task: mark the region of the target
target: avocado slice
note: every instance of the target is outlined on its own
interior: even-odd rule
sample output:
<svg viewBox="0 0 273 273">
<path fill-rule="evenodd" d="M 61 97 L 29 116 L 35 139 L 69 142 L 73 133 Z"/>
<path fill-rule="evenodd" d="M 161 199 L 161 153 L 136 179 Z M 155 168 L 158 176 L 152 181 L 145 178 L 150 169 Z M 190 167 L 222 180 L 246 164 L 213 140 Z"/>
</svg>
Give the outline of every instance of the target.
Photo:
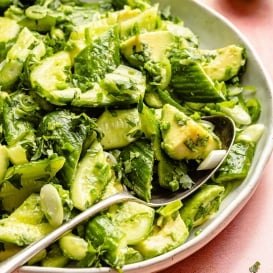
<svg viewBox="0 0 273 273">
<path fill-rule="evenodd" d="M 128 39 L 121 44 L 121 52 L 131 65 L 135 67 L 144 67 L 159 87 L 163 89 L 167 87 L 170 81 L 171 77 L 171 65 L 166 53 L 171 46 L 174 42 L 175 38 L 169 31 L 163 30 L 158 30 L 144 33 L 134 36 Z"/>
<path fill-rule="evenodd" d="M 136 35 L 128 39 L 121 44 L 121 52 L 132 65 L 139 66 L 142 61 L 135 58 L 135 53 L 144 51 L 146 47 L 151 59 L 155 61 L 159 61 L 167 58 L 166 51 L 174 41 L 174 36 L 169 31 L 163 30 L 148 32 L 142 34 Z"/>
<path fill-rule="evenodd" d="M 243 47 L 235 45 L 230 45 L 225 47 L 213 50 L 201 50 L 201 55 L 206 56 L 205 61 L 202 62 L 202 66 L 207 75 L 214 81 L 226 81 L 237 75 L 242 67 L 246 64 L 245 54 L 245 50 Z"/>
<path fill-rule="evenodd" d="M 147 259 L 157 256 L 177 247 L 186 241 L 185 240 L 189 237 L 189 232 L 187 227 L 179 214 L 175 215 L 170 215 L 164 218 L 164 224 L 161 228 L 155 227 L 149 236 L 144 240 L 134 246 L 135 249 L 137 250 Z"/>
<path fill-rule="evenodd" d="M 165 104 L 162 109 L 161 126 L 160 124 L 163 141 L 161 146 L 169 156 L 174 159 L 180 160 L 184 159 L 189 160 L 196 160 L 203 159 L 213 150 L 220 149 L 221 144 L 219 139 L 214 133 L 210 131 L 201 124 L 195 121 L 185 114 L 169 104 Z"/>
</svg>

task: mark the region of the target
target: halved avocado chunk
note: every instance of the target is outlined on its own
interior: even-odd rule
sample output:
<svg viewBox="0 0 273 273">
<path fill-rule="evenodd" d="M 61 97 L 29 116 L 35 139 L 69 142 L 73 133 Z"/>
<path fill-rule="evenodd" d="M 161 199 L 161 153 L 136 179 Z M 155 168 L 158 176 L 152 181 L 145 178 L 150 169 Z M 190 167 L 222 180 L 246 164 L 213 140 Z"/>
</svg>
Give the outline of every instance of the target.
<svg viewBox="0 0 273 273">
<path fill-rule="evenodd" d="M 163 137 L 162 147 L 169 156 L 174 159 L 180 160 L 184 159 L 189 160 L 193 160 L 204 159 L 208 155 L 210 151 L 215 150 L 220 148 L 221 144 L 219 139 L 214 133 L 210 131 L 202 125 L 191 118 L 173 106 L 165 104 L 162 110 L 161 125 L 162 139 Z"/>
<path fill-rule="evenodd" d="M 167 57 L 167 52 L 173 43 L 175 38 L 169 31 L 159 30 L 160 31 L 155 31 L 143 33 L 132 37 L 125 41 L 121 45 L 121 51 L 130 64 L 136 67 L 144 67 L 152 77 L 154 82 L 158 85 L 163 89 L 169 84 L 171 77 L 171 67 L 169 59 Z"/>
<path fill-rule="evenodd" d="M 154 257 L 164 253 L 180 245 L 185 242 L 189 235 L 189 232 L 187 227 L 182 219 L 179 214 L 170 215 L 164 218 L 164 224 L 159 230 L 156 226 L 153 231 L 146 239 L 134 246 L 146 259 Z"/>
<path fill-rule="evenodd" d="M 159 61 L 166 58 L 166 51 L 174 41 L 174 37 L 169 31 L 163 30 L 148 32 L 142 34 L 136 35 L 128 39 L 121 44 L 121 52 L 131 64 L 137 66 L 141 64 L 142 60 L 136 58 L 135 54 L 143 51 L 147 49 L 151 59 L 155 61 Z"/>
<path fill-rule="evenodd" d="M 246 62 L 245 55 L 245 50 L 242 46 L 230 45 L 225 47 L 213 50 L 201 50 L 201 54 L 212 58 L 206 58 L 206 61 L 202 63 L 202 66 L 207 75 L 214 81 L 226 81 L 237 75 Z"/>
</svg>

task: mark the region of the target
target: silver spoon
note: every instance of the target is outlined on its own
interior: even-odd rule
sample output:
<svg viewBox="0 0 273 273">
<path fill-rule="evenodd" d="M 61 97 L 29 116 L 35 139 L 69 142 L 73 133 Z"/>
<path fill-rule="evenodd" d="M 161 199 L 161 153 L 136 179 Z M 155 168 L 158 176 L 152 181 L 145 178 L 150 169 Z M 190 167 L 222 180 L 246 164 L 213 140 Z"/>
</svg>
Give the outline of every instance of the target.
<svg viewBox="0 0 273 273">
<path fill-rule="evenodd" d="M 225 159 L 234 141 L 235 135 L 235 126 L 233 122 L 230 118 L 223 116 L 208 116 L 203 119 L 211 122 L 214 126 L 214 133 L 220 138 L 224 150 L 226 150 L 226 154 L 213 169 L 207 170 L 196 171 L 190 174 L 191 177 L 194 183 L 193 187 L 188 190 L 183 190 L 172 193 L 163 189 L 152 194 L 152 200 L 148 203 L 139 199 L 126 191 L 121 192 L 113 195 L 93 205 L 93 206 L 82 212 L 41 239 L 31 244 L 16 254 L 5 261 L 0 263 L 0 273 L 10 273 L 19 267 L 23 265 L 38 253 L 60 238 L 65 233 L 72 230 L 76 226 L 112 205 L 126 201 L 134 200 L 135 201 L 140 202 L 152 207 L 158 207 L 169 203 L 175 200 L 182 199 L 193 193 L 195 191 L 209 179 L 217 170 Z"/>
</svg>

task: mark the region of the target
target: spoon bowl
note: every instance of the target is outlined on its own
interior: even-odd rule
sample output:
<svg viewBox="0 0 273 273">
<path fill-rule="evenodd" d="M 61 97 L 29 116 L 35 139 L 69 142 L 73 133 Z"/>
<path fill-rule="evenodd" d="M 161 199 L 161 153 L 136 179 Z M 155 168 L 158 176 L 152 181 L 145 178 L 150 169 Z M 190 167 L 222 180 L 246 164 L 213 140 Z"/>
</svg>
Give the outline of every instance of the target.
<svg viewBox="0 0 273 273">
<path fill-rule="evenodd" d="M 93 205 L 93 206 L 82 212 L 41 239 L 31 244 L 16 254 L 5 261 L 0 263 L 0 273 L 10 273 L 19 267 L 23 265 L 39 252 L 47 247 L 52 243 L 59 239 L 62 235 L 71 230 L 76 226 L 102 211 L 115 204 L 127 201 L 134 201 L 142 203 L 152 207 L 159 207 L 177 200 L 181 200 L 193 193 L 206 182 L 219 168 L 225 159 L 235 139 L 235 126 L 233 121 L 229 118 L 225 116 L 209 116 L 202 119 L 209 122 L 214 126 L 214 132 L 219 138 L 222 144 L 222 148 L 226 151 L 223 157 L 217 163 L 214 168 L 206 170 L 199 170 L 191 171 L 189 174 L 194 183 L 190 189 L 186 190 L 181 189 L 181 190 L 174 192 L 167 191 L 161 188 L 153 192 L 150 202 L 146 202 L 136 197 L 124 189 L 124 191 L 117 193 Z"/>
</svg>

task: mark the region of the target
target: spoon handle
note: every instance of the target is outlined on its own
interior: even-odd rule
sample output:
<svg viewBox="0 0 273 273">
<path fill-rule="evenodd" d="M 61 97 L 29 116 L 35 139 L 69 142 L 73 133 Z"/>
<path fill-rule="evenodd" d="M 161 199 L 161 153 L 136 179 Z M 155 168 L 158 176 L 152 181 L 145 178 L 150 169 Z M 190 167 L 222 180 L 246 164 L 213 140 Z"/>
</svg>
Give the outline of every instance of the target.
<svg viewBox="0 0 273 273">
<path fill-rule="evenodd" d="M 126 192 L 120 192 L 105 199 L 95 204 L 91 207 L 76 216 L 72 219 L 66 223 L 57 228 L 53 231 L 41 239 L 31 244 L 13 256 L 9 258 L 5 261 L 0 263 L 0 273 L 10 273 L 19 267 L 23 265 L 39 252 L 47 247 L 52 243 L 58 239 L 65 233 L 73 229 L 77 225 L 98 213 L 112 205 L 125 201 L 136 200 L 136 198 Z"/>
</svg>

